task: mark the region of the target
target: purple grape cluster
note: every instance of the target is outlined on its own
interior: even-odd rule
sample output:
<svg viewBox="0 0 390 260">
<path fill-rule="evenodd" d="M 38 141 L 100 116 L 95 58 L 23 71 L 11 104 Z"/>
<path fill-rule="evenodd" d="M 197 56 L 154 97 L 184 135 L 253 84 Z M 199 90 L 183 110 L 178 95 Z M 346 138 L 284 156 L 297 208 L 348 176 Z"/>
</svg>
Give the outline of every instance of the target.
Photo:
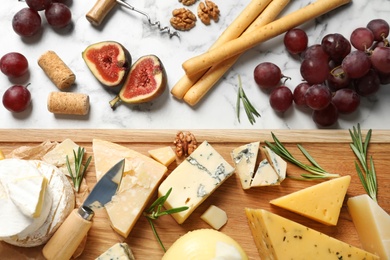
<svg viewBox="0 0 390 260">
<path fill-rule="evenodd" d="M 42 27 L 42 20 L 41 16 L 39 12 L 42 11 L 49 25 L 55 28 L 62 28 L 70 24 L 72 15 L 69 7 L 65 4 L 63 0 L 25 0 L 27 7 L 21 9 L 13 16 L 12 23 L 13 30 L 19 35 L 23 37 L 30 37 L 35 35 L 39 32 Z"/>
<path fill-rule="evenodd" d="M 319 127 L 329 127 L 336 123 L 340 114 L 349 114 L 357 110 L 360 104 L 361 97 L 367 97 L 377 92 L 382 84 L 390 84 L 390 45 L 387 38 L 389 34 L 389 25 L 384 19 L 373 19 L 364 27 L 355 28 L 348 39 L 339 33 L 332 33 L 324 36 L 320 43 L 308 46 L 307 35 L 303 30 L 295 28 L 285 33 L 284 44 L 288 52 L 293 55 L 299 55 L 301 61 L 300 72 L 303 82 L 296 86 L 293 91 L 287 92 L 281 84 L 273 84 L 270 99 L 271 106 L 278 112 L 285 112 L 294 102 L 297 106 L 310 108 L 312 112 L 312 119 Z M 275 68 L 276 64 L 272 64 L 273 69 L 266 69 L 271 67 L 268 62 L 263 67 L 261 75 L 255 68 L 254 75 L 257 83 L 263 88 L 259 83 L 266 81 L 264 74 L 269 78 L 280 78 L 282 74 Z M 282 86 L 284 90 L 278 89 Z M 272 93 L 276 91 L 278 95 Z"/>
</svg>

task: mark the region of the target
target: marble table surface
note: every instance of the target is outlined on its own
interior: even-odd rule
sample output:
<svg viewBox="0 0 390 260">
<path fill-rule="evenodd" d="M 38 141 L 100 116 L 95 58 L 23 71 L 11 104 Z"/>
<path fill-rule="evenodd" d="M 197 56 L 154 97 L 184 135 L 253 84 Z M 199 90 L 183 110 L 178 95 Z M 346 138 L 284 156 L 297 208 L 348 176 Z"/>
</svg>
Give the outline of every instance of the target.
<svg viewBox="0 0 390 260">
<path fill-rule="evenodd" d="M 285 84 L 292 89 L 302 80 L 299 71 L 299 60 L 288 54 L 283 46 L 282 35 L 261 44 L 245 52 L 235 64 L 203 99 L 194 108 L 170 95 L 170 90 L 183 74 L 182 63 L 188 59 L 205 52 L 251 0 L 213 0 L 220 8 L 220 20 L 207 26 L 198 21 L 192 30 L 180 33 L 180 38 L 169 36 L 148 25 L 147 20 L 142 15 L 119 6 L 114 8 L 99 27 L 92 26 L 84 17 L 94 4 L 96 0 L 70 0 L 66 1 L 72 12 L 72 25 L 58 31 L 49 27 L 42 12 L 43 28 L 37 36 L 22 39 L 12 30 L 12 19 L 14 14 L 27 4 L 21 0 L 2 0 L 0 11 L 0 56 L 13 51 L 19 52 L 25 55 L 29 62 L 29 75 L 19 79 L 10 79 L 0 73 L 0 96 L 12 85 L 30 83 L 29 88 L 32 95 L 32 105 L 28 110 L 21 113 L 11 113 L 0 104 L 0 128 L 22 128 L 63 129 L 68 128 L 111 129 L 115 128 L 124 129 L 319 129 L 312 120 L 310 112 L 293 107 L 283 114 L 276 113 L 270 106 L 267 93 L 259 89 L 253 78 L 253 70 L 258 63 L 266 61 L 273 62 L 279 66 L 284 74 L 293 78 Z M 168 74 L 168 88 L 161 97 L 151 102 L 137 105 L 129 105 L 121 104 L 114 112 L 108 103 L 116 95 L 113 91 L 99 84 L 87 67 L 81 55 L 82 51 L 90 44 L 107 40 L 116 41 L 124 45 L 130 52 L 134 61 L 140 57 L 149 54 L 156 54 L 162 61 Z M 309 44 L 319 43 L 324 35 L 339 32 L 348 38 L 353 29 L 364 26 L 372 19 L 377 18 L 388 19 L 390 12 L 390 0 L 355 0 L 351 3 L 300 26 L 309 35 Z M 76 75 L 76 84 L 68 91 L 89 94 L 91 105 L 90 113 L 85 116 L 54 115 L 47 110 L 47 98 L 50 92 L 59 91 L 44 73 L 37 63 L 38 58 L 48 50 L 54 50 Z M 358 111 L 350 115 L 342 115 L 332 128 L 348 129 L 360 122 L 362 128 L 385 129 L 390 128 L 390 85 L 383 85 L 375 95 L 363 98 Z M 130 4 L 143 11 L 147 12 L 153 20 L 160 20 L 163 25 L 169 25 L 172 9 L 184 7 L 178 0 L 152 0 L 136 1 L 128 0 Z M 252 126 L 249 122 L 242 108 L 240 123 L 236 116 L 236 103 L 239 74 L 246 94 L 261 115 Z M 292 0 L 280 15 L 284 15 L 312 2 L 314 0 Z M 187 8 L 196 13 L 198 3 Z"/>
</svg>

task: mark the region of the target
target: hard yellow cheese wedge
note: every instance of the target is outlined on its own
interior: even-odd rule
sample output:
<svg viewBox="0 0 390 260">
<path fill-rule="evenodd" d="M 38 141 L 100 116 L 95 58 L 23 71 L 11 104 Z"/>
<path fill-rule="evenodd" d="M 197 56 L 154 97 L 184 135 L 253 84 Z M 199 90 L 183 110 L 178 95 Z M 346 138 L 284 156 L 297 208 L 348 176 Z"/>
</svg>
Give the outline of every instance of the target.
<svg viewBox="0 0 390 260">
<path fill-rule="evenodd" d="M 179 224 L 183 223 L 198 206 L 209 196 L 226 180 L 234 173 L 234 168 L 226 162 L 222 156 L 206 141 L 205 141 L 190 155 L 163 181 L 158 190 L 159 197 L 166 194 L 171 187 L 172 190 L 164 205 L 164 207 L 168 209 L 189 206 L 188 210 L 182 211 L 171 215 Z"/>
<path fill-rule="evenodd" d="M 123 146 L 110 142 L 97 139 L 93 139 L 93 149 L 97 181 L 111 168 L 111 167 L 124 158 L 125 162 L 124 175 L 119 188 L 115 196 L 113 196 L 112 201 L 105 205 L 111 224 L 114 230 L 124 237 L 127 237 L 156 189 L 162 178 L 167 171 L 167 167 L 149 157 Z"/>
<path fill-rule="evenodd" d="M 167 146 L 165 147 L 153 149 L 148 151 L 149 155 L 156 160 L 161 163 L 168 167 L 176 158 L 176 155 L 172 148 L 169 146 Z"/>
<path fill-rule="evenodd" d="M 336 225 L 338 221 L 340 212 L 347 190 L 349 186 L 351 177 L 348 175 L 323 182 L 270 201 L 271 204 L 278 206 L 304 216 L 327 225 Z"/>
<path fill-rule="evenodd" d="M 346 243 L 309 228 L 305 226 L 262 209 L 254 209 L 246 208 L 245 210 L 249 225 L 252 234 L 261 259 L 289 260 L 294 259 L 314 259 L 318 260 L 339 259 L 351 259 L 370 260 L 379 259 L 379 257 L 363 250 L 352 246 Z"/>
<path fill-rule="evenodd" d="M 375 202 L 366 194 L 349 198 L 347 203 L 349 211 L 352 217 L 353 222 L 356 228 L 360 240 L 364 249 L 381 257 L 379 259 L 390 259 L 390 215 Z"/>
</svg>

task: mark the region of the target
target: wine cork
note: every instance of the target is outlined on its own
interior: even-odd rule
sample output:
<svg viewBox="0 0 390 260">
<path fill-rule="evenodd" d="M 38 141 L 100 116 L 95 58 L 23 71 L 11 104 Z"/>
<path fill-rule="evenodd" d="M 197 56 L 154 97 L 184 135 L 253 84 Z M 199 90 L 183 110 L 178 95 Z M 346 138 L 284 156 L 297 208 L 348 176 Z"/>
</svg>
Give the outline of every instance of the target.
<svg viewBox="0 0 390 260">
<path fill-rule="evenodd" d="M 41 56 L 38 61 L 39 65 L 50 79 L 60 90 L 64 90 L 68 88 L 75 83 L 75 75 L 70 69 L 54 51 L 48 51 Z"/>
<path fill-rule="evenodd" d="M 81 115 L 85 115 L 88 114 L 90 106 L 89 100 L 89 96 L 85 94 L 78 93 L 62 92 L 51 92 L 48 97 L 47 103 L 47 107 L 49 111 L 55 114 Z"/>
</svg>

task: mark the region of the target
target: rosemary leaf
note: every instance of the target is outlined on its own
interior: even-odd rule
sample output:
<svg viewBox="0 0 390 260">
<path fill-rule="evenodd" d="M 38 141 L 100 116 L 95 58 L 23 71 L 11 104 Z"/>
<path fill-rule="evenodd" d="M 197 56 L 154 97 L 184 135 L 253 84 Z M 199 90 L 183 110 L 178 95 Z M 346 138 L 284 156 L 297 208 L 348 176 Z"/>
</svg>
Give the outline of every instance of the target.
<svg viewBox="0 0 390 260">
<path fill-rule="evenodd" d="M 79 192 L 80 187 L 85 174 L 88 167 L 91 161 L 92 157 L 93 156 L 89 156 L 85 164 L 84 165 L 82 164 L 85 152 L 85 148 L 78 147 L 77 153 L 73 150 L 75 172 L 73 174 L 73 171 L 71 167 L 68 155 L 66 157 L 66 165 L 72 181 L 74 185 L 76 192 Z"/>
<path fill-rule="evenodd" d="M 256 121 L 255 117 L 261 117 L 261 116 L 256 109 L 251 103 L 245 93 L 242 87 L 242 84 L 240 75 L 238 75 L 239 81 L 239 85 L 237 98 L 236 107 L 236 112 L 238 121 L 240 122 L 240 101 L 242 102 L 248 119 L 251 124 L 253 125 Z"/>
<path fill-rule="evenodd" d="M 294 157 L 279 140 L 274 133 L 270 132 L 275 143 L 273 144 L 265 140 L 266 145 L 273 151 L 284 159 L 306 171 L 312 173 L 310 174 L 305 173 L 300 175 L 300 178 L 288 176 L 294 179 L 301 180 L 309 180 L 329 178 L 335 178 L 340 176 L 339 174 L 329 173 L 320 166 L 303 146 L 299 144 L 297 145 L 300 150 L 309 161 L 311 165 L 303 163 Z"/>
</svg>

